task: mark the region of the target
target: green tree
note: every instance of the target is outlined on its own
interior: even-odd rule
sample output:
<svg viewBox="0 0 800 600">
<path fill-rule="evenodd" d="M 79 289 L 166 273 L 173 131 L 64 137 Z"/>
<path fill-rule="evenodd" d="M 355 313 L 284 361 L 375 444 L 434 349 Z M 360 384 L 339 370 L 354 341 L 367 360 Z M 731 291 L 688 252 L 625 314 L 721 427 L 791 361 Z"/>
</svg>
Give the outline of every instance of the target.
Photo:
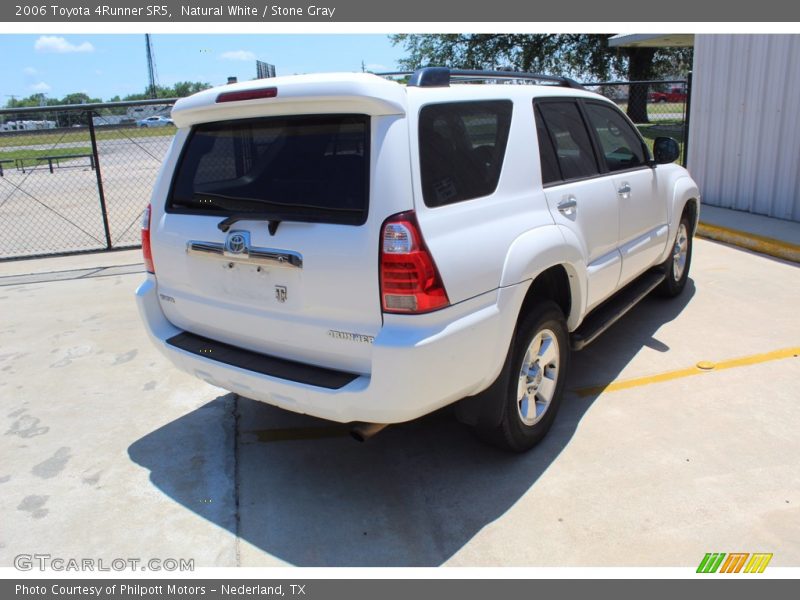
<svg viewBox="0 0 800 600">
<path fill-rule="evenodd" d="M 206 82 L 192 82 L 186 81 L 184 82 L 177 82 L 172 88 L 175 97 L 185 97 L 206 89 L 212 86 Z"/>
<path fill-rule="evenodd" d="M 98 98 L 92 98 L 85 93 L 81 92 L 79 93 L 74 93 L 68 94 L 62 98 L 59 102 L 59 104 L 69 105 L 70 104 L 77 104 L 98 103 L 103 101 Z"/>
<path fill-rule="evenodd" d="M 179 82 L 172 86 L 156 86 L 156 98 L 167 98 L 184 97 L 212 87 L 210 83 L 204 82 L 196 82 L 185 81 Z M 150 94 L 148 88 L 139 93 L 131 94 L 124 97 L 125 101 L 150 99 Z"/>
<path fill-rule="evenodd" d="M 401 62 L 402 68 L 413 69 L 421 66 L 436 65 L 467 69 L 506 69 L 564 75 L 585 81 L 589 79 L 604 81 L 615 78 L 625 78 L 630 81 L 639 81 L 668 76 L 685 75 L 691 63 L 691 49 L 659 48 L 610 48 L 608 44 L 609 34 L 397 34 L 390 37 L 394 45 L 402 45 L 408 54 Z M 647 85 L 632 85 L 629 93 L 628 114 L 636 122 L 647 122 Z"/>
</svg>

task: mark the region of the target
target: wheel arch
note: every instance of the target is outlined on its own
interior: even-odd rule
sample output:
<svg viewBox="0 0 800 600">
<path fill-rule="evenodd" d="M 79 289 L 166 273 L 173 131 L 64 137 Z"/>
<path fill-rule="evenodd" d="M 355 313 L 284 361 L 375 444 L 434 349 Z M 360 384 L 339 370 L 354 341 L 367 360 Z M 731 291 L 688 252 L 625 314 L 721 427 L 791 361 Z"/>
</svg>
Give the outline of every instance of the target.
<svg viewBox="0 0 800 600">
<path fill-rule="evenodd" d="M 515 311 L 513 326 L 509 328 L 506 352 L 510 351 L 519 324 L 538 302 L 551 300 L 561 308 L 567 322 L 567 332 L 571 331 L 579 322 L 585 306 L 586 274 L 581 252 L 576 246 L 568 243 L 556 225 L 536 229 L 526 233 L 515 241 L 508 253 L 500 287 L 526 285 L 525 292 L 514 306 Z M 504 414 L 491 399 L 509 384 L 502 369 L 495 381 L 481 392 L 460 401 L 456 406 L 456 414 L 461 422 L 473 425 L 492 426 L 498 424 Z"/>
<path fill-rule="evenodd" d="M 571 231 L 554 225 L 534 229 L 525 233 L 514 241 L 508 252 L 500 285 L 502 287 L 528 282 L 528 288 L 517 315 L 517 319 L 537 298 L 552 299 L 562 308 L 570 331 L 576 327 L 585 308 L 587 287 L 586 270 L 586 262 L 584 258 L 584 249 L 580 247 L 579 241 Z"/>
</svg>

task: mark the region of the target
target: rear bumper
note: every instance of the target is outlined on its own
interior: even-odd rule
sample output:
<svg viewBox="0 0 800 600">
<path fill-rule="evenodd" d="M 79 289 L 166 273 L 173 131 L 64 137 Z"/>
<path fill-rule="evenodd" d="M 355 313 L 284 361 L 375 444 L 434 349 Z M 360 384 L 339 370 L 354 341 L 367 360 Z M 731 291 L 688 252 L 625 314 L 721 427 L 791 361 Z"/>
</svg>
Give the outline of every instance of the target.
<svg viewBox="0 0 800 600">
<path fill-rule="evenodd" d="M 526 289 L 524 285 L 505 287 L 427 315 L 385 315 L 384 325 L 374 342 L 372 369 L 369 376 L 358 376 L 337 390 L 279 378 L 228 364 L 178 348 L 167 341 L 183 332 L 168 321 L 160 308 L 155 277 L 149 275 L 136 292 L 138 308 L 153 343 L 177 367 L 210 383 L 241 395 L 289 410 L 339 422 L 397 423 L 414 419 L 486 388 L 495 380 L 502 367 Z"/>
</svg>

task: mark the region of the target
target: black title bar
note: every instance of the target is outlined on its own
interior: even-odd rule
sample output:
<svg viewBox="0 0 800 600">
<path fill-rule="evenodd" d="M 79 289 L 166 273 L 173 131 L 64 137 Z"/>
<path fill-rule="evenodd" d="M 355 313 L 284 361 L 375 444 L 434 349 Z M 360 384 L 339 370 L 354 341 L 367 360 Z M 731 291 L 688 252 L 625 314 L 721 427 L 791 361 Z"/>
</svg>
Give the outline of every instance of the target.
<svg viewBox="0 0 800 600">
<path fill-rule="evenodd" d="M 800 21 L 800 4 L 783 0 L 761 0 L 757 3 L 738 0 L 729 0 L 722 4 L 709 0 L 672 0 L 660 3 L 644 0 L 573 0 L 569 2 L 502 0 L 483 1 L 479 0 L 409 0 L 382 2 L 374 0 L 333 0 L 276 2 L 217 0 L 156 0 L 147 4 L 137 0 L 118 0 L 111 2 L 84 0 L 13 0 L 0 4 L 0 22 L 214 22 L 332 22 L 414 22 L 465 23 L 620 22 L 796 22 Z"/>
</svg>

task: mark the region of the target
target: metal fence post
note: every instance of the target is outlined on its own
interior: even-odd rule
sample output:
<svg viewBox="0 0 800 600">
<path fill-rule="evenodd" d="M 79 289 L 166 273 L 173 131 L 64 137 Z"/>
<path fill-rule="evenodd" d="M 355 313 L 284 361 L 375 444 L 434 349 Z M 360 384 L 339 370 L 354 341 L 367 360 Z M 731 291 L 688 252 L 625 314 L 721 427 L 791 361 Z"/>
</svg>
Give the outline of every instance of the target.
<svg viewBox="0 0 800 600">
<path fill-rule="evenodd" d="M 687 94 L 685 106 L 684 125 L 684 147 L 682 165 L 683 167 L 687 167 L 688 161 L 689 135 L 690 109 L 691 109 L 693 73 L 689 70 L 687 78 Z"/>
<path fill-rule="evenodd" d="M 112 246 L 107 210 L 100 164 L 93 118 L 94 114 L 94 110 L 87 110 L 86 112 L 88 123 L 94 164 L 101 212 L 106 242 L 106 248 L 110 250 Z"/>
</svg>

